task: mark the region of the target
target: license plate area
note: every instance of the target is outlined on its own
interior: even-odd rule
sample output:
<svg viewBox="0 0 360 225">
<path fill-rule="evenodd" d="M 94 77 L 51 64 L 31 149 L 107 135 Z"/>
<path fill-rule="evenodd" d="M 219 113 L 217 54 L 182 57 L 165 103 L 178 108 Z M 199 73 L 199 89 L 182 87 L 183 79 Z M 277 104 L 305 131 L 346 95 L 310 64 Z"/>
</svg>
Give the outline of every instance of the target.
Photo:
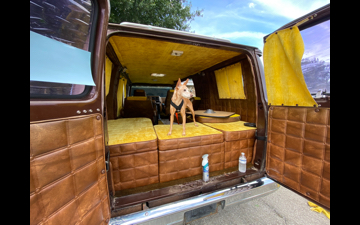
<svg viewBox="0 0 360 225">
<path fill-rule="evenodd" d="M 225 201 L 221 201 L 223 202 L 215 203 L 210 205 L 204 206 L 200 208 L 189 211 L 184 214 L 184 223 L 187 224 L 193 221 L 210 215 L 215 214 L 218 212 L 218 206 L 221 205 L 223 209 Z"/>
</svg>

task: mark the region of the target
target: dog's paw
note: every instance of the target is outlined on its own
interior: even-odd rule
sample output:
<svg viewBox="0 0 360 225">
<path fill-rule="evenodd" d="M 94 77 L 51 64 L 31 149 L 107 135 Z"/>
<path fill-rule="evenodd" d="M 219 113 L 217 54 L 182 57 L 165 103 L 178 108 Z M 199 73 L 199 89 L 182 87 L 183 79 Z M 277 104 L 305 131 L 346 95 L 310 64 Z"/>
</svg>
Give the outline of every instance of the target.
<svg viewBox="0 0 360 225">
<path fill-rule="evenodd" d="M 182 136 L 186 136 L 186 133 L 184 132 L 183 131 Z"/>
<path fill-rule="evenodd" d="M 195 124 L 196 127 L 198 127 L 198 124 Z"/>
<path fill-rule="evenodd" d="M 171 134 L 171 132 L 170 132 L 166 135 L 170 136 Z"/>
</svg>

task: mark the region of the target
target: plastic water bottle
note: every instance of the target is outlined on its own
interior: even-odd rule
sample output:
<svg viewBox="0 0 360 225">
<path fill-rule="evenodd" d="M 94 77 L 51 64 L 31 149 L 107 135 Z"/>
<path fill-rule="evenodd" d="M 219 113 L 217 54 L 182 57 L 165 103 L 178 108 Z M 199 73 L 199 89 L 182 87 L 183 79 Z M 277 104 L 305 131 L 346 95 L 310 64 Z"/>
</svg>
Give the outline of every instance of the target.
<svg viewBox="0 0 360 225">
<path fill-rule="evenodd" d="M 203 171 L 203 180 L 204 182 L 208 182 L 209 180 L 209 167 L 208 158 L 208 154 L 204 154 L 202 157 L 203 159 L 202 163 Z"/>
<path fill-rule="evenodd" d="M 245 153 L 241 153 L 241 156 L 239 158 L 239 170 L 241 173 L 245 173 L 246 171 L 246 165 L 247 159 L 246 161 Z"/>
</svg>

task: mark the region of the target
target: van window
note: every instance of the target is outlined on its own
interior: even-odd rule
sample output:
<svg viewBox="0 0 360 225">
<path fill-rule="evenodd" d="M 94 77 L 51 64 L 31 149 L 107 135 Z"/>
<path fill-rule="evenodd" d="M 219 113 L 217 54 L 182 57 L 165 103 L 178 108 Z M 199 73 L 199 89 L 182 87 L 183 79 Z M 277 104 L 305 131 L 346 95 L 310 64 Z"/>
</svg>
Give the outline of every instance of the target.
<svg viewBox="0 0 360 225">
<path fill-rule="evenodd" d="M 134 96 L 135 89 L 136 90 L 144 90 L 147 97 L 148 96 L 155 96 L 166 97 L 167 95 L 168 90 L 169 90 L 173 89 L 171 87 L 159 86 L 132 86 L 130 96 Z"/>
<path fill-rule="evenodd" d="M 45 1 L 41 0 L 30 0 L 30 49 L 34 47 L 35 41 L 31 39 L 42 38 L 51 42 L 64 46 L 69 45 L 73 49 L 80 49 L 84 52 L 90 55 L 91 45 L 91 30 L 93 22 L 94 7 L 91 0 L 49 0 Z M 69 79 L 70 82 L 65 81 L 68 74 L 64 74 L 63 78 L 58 81 L 50 75 L 45 79 L 30 79 L 30 98 L 42 98 L 77 97 L 85 92 L 87 93 L 92 89 L 87 82 L 81 82 L 82 78 L 77 78 L 78 82 L 74 82 L 75 79 Z M 91 67 L 88 69 L 89 73 L 87 79 L 92 81 Z M 44 68 L 49 62 L 45 61 L 43 62 Z M 39 76 L 30 74 L 30 78 Z M 45 68 L 44 70 L 45 77 L 47 76 Z M 59 54 L 53 52 L 50 54 Z M 90 59 L 88 63 L 90 67 Z"/>
<path fill-rule="evenodd" d="M 330 20 L 326 21 L 306 29 L 302 30 L 301 33 L 305 46 L 305 50 L 301 64 L 302 69 L 305 81 L 309 90 L 311 94 L 314 94 L 320 90 L 323 92 L 330 93 Z"/>
</svg>

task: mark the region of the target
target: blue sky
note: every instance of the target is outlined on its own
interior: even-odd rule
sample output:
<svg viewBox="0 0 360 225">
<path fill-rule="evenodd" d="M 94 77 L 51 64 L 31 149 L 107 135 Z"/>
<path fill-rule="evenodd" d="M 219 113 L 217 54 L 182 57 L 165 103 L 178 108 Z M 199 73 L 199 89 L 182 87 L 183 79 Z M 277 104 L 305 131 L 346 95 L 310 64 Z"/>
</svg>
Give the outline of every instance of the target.
<svg viewBox="0 0 360 225">
<path fill-rule="evenodd" d="M 192 10 L 200 9 L 204 9 L 203 13 L 203 17 L 196 17 L 191 23 L 190 31 L 195 31 L 195 33 L 221 38 L 227 39 L 234 43 L 249 45 L 256 47 L 263 51 L 263 37 L 277 29 L 283 25 L 312 11 L 325 5 L 330 3 L 330 0 L 191 0 L 192 6 Z"/>
</svg>

